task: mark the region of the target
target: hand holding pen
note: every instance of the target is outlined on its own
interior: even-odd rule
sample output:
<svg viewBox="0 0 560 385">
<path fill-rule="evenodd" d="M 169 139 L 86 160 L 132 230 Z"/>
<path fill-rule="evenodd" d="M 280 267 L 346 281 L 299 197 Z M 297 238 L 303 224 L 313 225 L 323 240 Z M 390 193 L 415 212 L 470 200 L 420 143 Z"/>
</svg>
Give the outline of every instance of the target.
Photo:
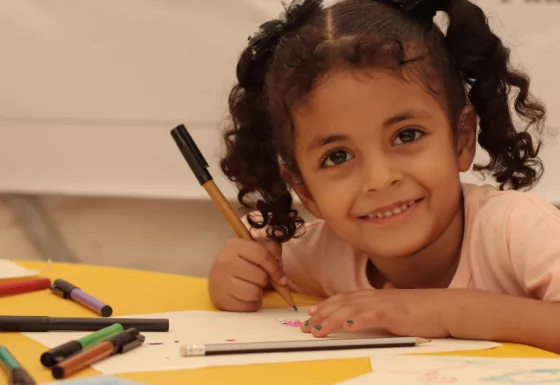
<svg viewBox="0 0 560 385">
<path fill-rule="evenodd" d="M 230 282 L 230 288 L 231 292 L 250 294 L 245 298 L 236 299 L 246 303 L 258 297 L 257 300 L 252 301 L 253 306 L 244 311 L 257 310 L 260 306 L 262 295 L 262 287 L 269 282 L 263 278 L 262 270 L 272 277 L 271 283 L 276 291 L 293 309 L 298 310 L 288 288 L 284 277 L 273 253 L 268 252 L 265 247 L 254 242 L 239 241 L 231 240 L 233 245 L 220 260 L 234 261 L 234 264 L 225 263 L 233 270 L 227 273 L 230 278 L 235 276 L 231 274 L 237 273 L 238 280 Z M 183 156 L 201 185 L 207 192 L 235 233 L 237 237 L 249 241 L 253 240 L 250 233 L 216 185 L 207 169 L 208 165 L 192 138 L 183 124 L 171 130 L 171 134 Z M 247 274 L 247 269 L 258 275 L 257 279 L 251 274 Z M 259 281 L 256 286 L 254 280 Z M 251 281 L 243 279 L 248 277 Z M 230 258 L 225 257 L 230 254 Z M 236 310 L 230 308 L 226 310 Z"/>
<path fill-rule="evenodd" d="M 264 291 L 270 286 L 271 280 L 281 286 L 286 285 L 286 278 L 280 266 L 276 260 L 281 256 L 281 245 L 271 242 L 256 242 L 244 239 L 232 238 L 226 242 L 216 259 L 210 272 L 209 287 L 210 296 L 215 306 L 220 310 L 235 311 L 255 311 L 260 308 Z"/>
</svg>

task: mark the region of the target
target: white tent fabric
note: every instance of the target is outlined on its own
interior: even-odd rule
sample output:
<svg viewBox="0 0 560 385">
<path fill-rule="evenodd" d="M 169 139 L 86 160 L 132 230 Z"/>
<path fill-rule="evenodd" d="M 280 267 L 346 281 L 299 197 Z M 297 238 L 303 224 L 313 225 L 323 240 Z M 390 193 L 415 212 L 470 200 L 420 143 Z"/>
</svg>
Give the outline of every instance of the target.
<svg viewBox="0 0 560 385">
<path fill-rule="evenodd" d="M 212 167 L 212 172 L 228 197 L 235 197 L 235 189 L 222 178 L 216 164 L 221 145 L 219 130 L 225 116 L 227 95 L 233 82 L 237 58 L 249 35 L 265 20 L 277 16 L 282 9 L 278 0 L 185 0 L 72 0 L 1 0 L 0 8 L 0 191 L 111 196 L 128 196 L 174 198 L 206 198 L 205 194 L 182 159 L 169 135 L 169 130 L 179 123 L 187 124 Z M 505 33 L 522 63 L 532 73 L 535 93 L 547 102 L 550 113 L 549 126 L 560 127 L 560 76 L 556 70 L 560 55 L 560 2 L 529 0 L 484 0 L 483 5 L 491 14 L 493 24 Z M 560 203 L 560 145 L 549 148 L 543 153 L 547 167 L 547 174 L 536 191 L 552 201 Z"/>
</svg>

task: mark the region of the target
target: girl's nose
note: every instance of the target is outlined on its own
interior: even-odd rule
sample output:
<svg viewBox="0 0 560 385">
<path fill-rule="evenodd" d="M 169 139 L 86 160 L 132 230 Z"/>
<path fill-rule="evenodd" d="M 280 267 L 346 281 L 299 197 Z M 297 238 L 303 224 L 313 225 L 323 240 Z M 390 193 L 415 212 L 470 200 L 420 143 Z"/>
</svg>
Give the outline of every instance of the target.
<svg viewBox="0 0 560 385">
<path fill-rule="evenodd" d="M 381 154 L 373 154 L 365 159 L 363 166 L 363 192 L 368 193 L 382 190 L 387 188 L 401 180 L 403 175 L 398 166 L 388 157 Z"/>
</svg>

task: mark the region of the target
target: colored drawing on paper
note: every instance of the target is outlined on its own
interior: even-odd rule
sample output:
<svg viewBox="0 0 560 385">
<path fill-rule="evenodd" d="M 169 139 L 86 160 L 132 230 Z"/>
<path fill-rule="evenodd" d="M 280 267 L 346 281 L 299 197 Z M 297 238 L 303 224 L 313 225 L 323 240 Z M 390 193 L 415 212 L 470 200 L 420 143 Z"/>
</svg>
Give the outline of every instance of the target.
<svg viewBox="0 0 560 385">
<path fill-rule="evenodd" d="M 348 381 L 348 385 L 369 385 L 377 383 L 417 385 L 471 385 L 480 384 L 487 385 L 502 384 L 537 385 L 560 384 L 560 359 L 518 359 L 494 358 L 423 357 L 406 357 L 402 356 L 397 358 L 379 358 L 375 357 L 371 358 L 372 372 L 356 379 Z"/>
<path fill-rule="evenodd" d="M 302 325 L 302 324 L 301 320 L 297 319 L 276 319 L 276 321 L 285 326 L 292 327 L 301 327 Z"/>
<path fill-rule="evenodd" d="M 560 370 L 554 369 L 532 369 L 534 370 L 519 371 L 501 375 L 482 378 L 481 381 L 516 384 L 550 384 L 548 383 L 560 384 Z"/>
<path fill-rule="evenodd" d="M 403 374 L 416 375 L 418 381 L 424 384 L 451 384 L 455 383 L 458 379 L 453 375 L 444 372 L 454 371 L 458 369 L 462 369 L 467 367 L 470 365 L 467 363 L 461 363 L 448 367 L 442 368 L 417 371 L 413 370 L 386 371 L 386 373 L 397 374 Z"/>
</svg>

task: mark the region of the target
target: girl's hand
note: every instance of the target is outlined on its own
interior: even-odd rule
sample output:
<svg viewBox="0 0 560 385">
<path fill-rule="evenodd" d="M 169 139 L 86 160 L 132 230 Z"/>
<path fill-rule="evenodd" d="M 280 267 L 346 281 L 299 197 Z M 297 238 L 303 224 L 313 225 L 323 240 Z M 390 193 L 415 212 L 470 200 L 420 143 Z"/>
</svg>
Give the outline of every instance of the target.
<svg viewBox="0 0 560 385">
<path fill-rule="evenodd" d="M 390 289 L 388 290 L 360 290 L 334 296 L 320 303 L 309 310 L 311 318 L 305 322 L 302 331 L 318 337 L 324 337 L 334 332 L 342 329 L 352 331 L 373 328 L 382 328 L 395 335 L 431 338 L 449 337 L 449 327 L 446 323 L 446 316 L 456 304 L 466 299 L 465 291 L 449 289 L 428 289 L 408 290 Z"/>
<path fill-rule="evenodd" d="M 209 294 L 214 305 L 220 310 L 246 312 L 258 311 L 262 304 L 263 292 L 270 284 L 270 279 L 281 285 L 287 285 L 287 279 L 277 261 L 281 258 L 281 245 L 271 242 L 258 242 L 237 238 L 232 238 L 226 242 L 213 264 L 209 277 Z"/>
</svg>

